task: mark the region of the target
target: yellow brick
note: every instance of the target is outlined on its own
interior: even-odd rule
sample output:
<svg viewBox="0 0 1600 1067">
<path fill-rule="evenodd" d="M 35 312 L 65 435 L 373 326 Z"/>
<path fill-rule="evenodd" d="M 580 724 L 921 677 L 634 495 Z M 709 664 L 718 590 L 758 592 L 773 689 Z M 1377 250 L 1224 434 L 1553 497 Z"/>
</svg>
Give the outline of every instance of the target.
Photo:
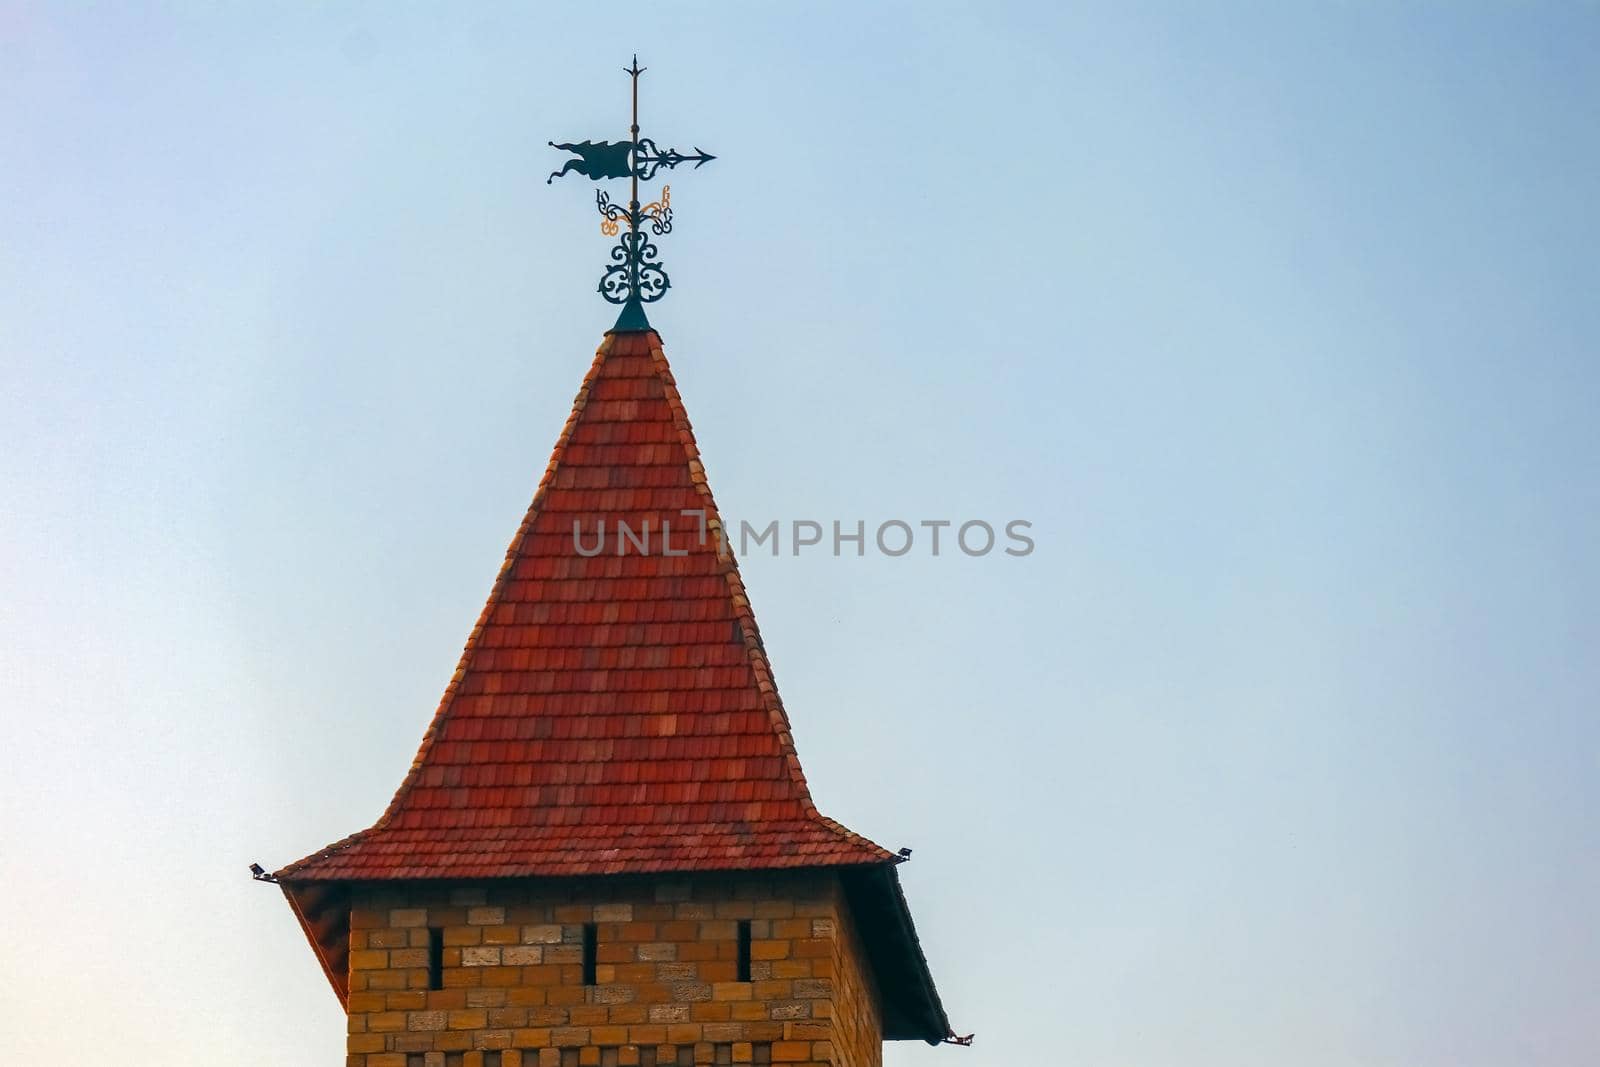
<svg viewBox="0 0 1600 1067">
<path fill-rule="evenodd" d="M 770 930 L 770 936 L 778 939 L 792 939 L 809 938 L 813 936 L 813 921 L 809 919 L 786 919 L 772 922 Z"/>
<path fill-rule="evenodd" d="M 522 977 L 520 968 L 503 966 L 495 967 L 491 966 L 477 969 L 482 976 L 481 981 L 484 986 L 504 988 L 520 984 Z"/>
<path fill-rule="evenodd" d="M 565 984 L 549 987 L 547 993 L 548 1002 L 552 1005 L 564 1005 L 568 1006 L 585 1003 L 585 989 L 579 984 L 572 982 L 565 982 Z"/>
<path fill-rule="evenodd" d="M 793 953 L 796 957 L 805 958 L 814 958 L 831 954 L 834 944 L 827 938 L 807 938 L 797 940 L 793 944 Z"/>
<path fill-rule="evenodd" d="M 564 1047 L 581 1046 L 588 1043 L 589 1032 L 588 1028 L 570 1027 L 558 1027 L 551 1030 L 551 1041 L 554 1046 Z"/>
<path fill-rule="evenodd" d="M 789 941 L 767 941 L 754 941 L 751 946 L 751 960 L 779 960 L 788 958 L 792 953 Z"/>
<path fill-rule="evenodd" d="M 370 990 L 397 991 L 406 989 L 408 985 L 408 972 L 393 970 L 365 972 L 367 981 L 366 988 Z"/>
<path fill-rule="evenodd" d="M 476 991 L 463 988 L 446 989 L 426 991 L 426 1008 L 450 1010 L 463 1008 L 467 1006 L 467 993 Z"/>
<path fill-rule="evenodd" d="M 508 990 L 503 988 L 482 988 L 465 991 L 467 999 L 465 1007 L 472 1008 L 485 1008 L 500 1009 L 506 1005 L 508 997 Z M 502 1025 L 494 1021 L 494 1017 L 491 1012 L 489 1025 L 493 1027 Z"/>
<path fill-rule="evenodd" d="M 795 902 L 788 900 L 770 900 L 757 902 L 754 908 L 754 917 L 760 919 L 786 919 L 794 915 L 797 909 Z"/>
</svg>

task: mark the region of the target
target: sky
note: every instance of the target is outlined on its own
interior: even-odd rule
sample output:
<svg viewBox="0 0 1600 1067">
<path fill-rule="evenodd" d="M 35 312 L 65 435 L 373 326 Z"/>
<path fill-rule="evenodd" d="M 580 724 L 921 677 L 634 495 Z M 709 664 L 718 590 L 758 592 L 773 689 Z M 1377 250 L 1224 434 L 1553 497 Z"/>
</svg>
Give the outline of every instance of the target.
<svg viewBox="0 0 1600 1067">
<path fill-rule="evenodd" d="M 628 57 L 640 53 L 645 135 L 719 158 L 670 178 L 677 227 L 661 244 L 674 289 L 654 309 L 723 514 L 734 520 L 1031 522 L 1032 554 L 750 555 L 741 564 L 819 807 L 888 847 L 916 849 L 902 878 L 952 1022 L 974 1047 L 890 1046 L 889 1067 L 1047 1063 L 1143 1067 L 1580 1065 L 1596 1058 L 1600 980 L 1600 429 L 1600 9 L 1594 3 L 331 5 L 0 3 L 0 914 L 0 990 L 18 1063 L 340 1063 L 344 1020 L 287 907 L 245 867 L 278 867 L 374 821 L 407 768 L 613 310 L 592 292 L 606 257 L 587 182 L 545 183 L 558 141 L 625 136 Z"/>
</svg>

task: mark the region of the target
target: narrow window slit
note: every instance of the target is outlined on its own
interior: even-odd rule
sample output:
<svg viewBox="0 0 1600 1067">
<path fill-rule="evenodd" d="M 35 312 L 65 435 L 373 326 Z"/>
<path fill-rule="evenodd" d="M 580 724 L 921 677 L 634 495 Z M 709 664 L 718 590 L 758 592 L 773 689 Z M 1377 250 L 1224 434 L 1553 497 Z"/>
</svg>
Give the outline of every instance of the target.
<svg viewBox="0 0 1600 1067">
<path fill-rule="evenodd" d="M 443 928 L 428 928 L 428 989 L 433 990 L 443 990 Z"/>
<path fill-rule="evenodd" d="M 584 985 L 597 985 L 598 932 L 596 923 L 586 923 L 583 928 L 583 936 L 582 981 Z"/>
<path fill-rule="evenodd" d="M 751 953 L 752 935 L 751 920 L 740 920 L 737 925 L 737 982 L 751 982 Z"/>
</svg>

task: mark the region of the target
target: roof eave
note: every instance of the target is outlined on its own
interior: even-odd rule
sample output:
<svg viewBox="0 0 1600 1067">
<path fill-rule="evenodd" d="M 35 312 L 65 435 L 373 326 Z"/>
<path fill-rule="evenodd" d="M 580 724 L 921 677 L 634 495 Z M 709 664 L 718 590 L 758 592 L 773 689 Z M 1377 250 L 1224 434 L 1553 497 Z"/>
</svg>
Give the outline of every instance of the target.
<svg viewBox="0 0 1600 1067">
<path fill-rule="evenodd" d="M 279 886 L 291 908 L 342 1006 L 348 1005 L 348 957 L 349 947 L 348 886 L 339 883 L 313 882 L 279 882 Z"/>
<path fill-rule="evenodd" d="M 898 877 L 898 860 L 891 862 L 841 871 L 841 879 L 883 998 L 883 1040 L 922 1040 L 937 1046 L 953 1033 L 916 933 L 910 910 Z"/>
</svg>

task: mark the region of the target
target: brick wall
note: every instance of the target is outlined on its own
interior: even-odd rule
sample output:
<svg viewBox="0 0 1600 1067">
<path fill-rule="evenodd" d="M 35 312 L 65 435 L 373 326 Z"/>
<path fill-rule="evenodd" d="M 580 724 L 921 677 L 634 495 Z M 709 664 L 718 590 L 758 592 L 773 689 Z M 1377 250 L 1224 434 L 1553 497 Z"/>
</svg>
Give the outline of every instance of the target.
<svg viewBox="0 0 1600 1067">
<path fill-rule="evenodd" d="M 352 900 L 348 1067 L 620 1067 L 769 1062 L 797 1067 L 880 1067 L 881 1033 L 876 994 L 841 892 L 830 874 L 793 874 L 509 882 L 451 888 L 420 885 L 357 889 Z M 751 920 L 751 982 L 737 981 L 737 925 Z M 596 983 L 583 984 L 583 932 L 585 923 L 597 924 Z M 442 930 L 442 989 L 429 989 L 429 928 Z"/>
<path fill-rule="evenodd" d="M 882 1029 L 878 995 L 871 971 L 863 953 L 859 936 L 848 909 L 840 906 L 830 935 L 833 967 L 833 995 L 829 1006 L 832 1013 L 831 1039 L 834 1049 L 834 1064 L 838 1067 L 882 1067 Z"/>
</svg>

